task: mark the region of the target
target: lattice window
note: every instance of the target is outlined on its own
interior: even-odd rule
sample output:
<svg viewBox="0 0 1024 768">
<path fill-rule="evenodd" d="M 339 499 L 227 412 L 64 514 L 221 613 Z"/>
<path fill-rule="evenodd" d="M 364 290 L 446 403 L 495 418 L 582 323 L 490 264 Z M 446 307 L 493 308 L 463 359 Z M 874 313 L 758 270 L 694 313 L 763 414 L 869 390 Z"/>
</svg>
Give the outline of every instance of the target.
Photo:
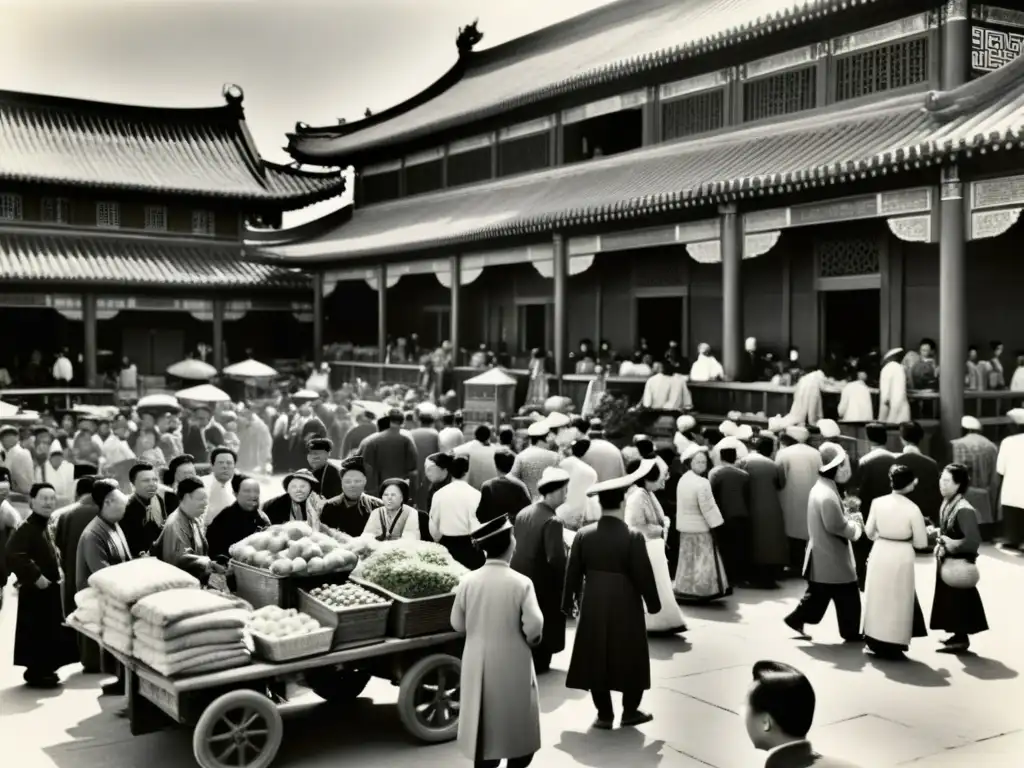
<svg viewBox="0 0 1024 768">
<path fill-rule="evenodd" d="M 744 120 L 753 121 L 797 112 L 814 108 L 816 104 L 816 67 L 811 66 L 770 75 L 743 83 Z"/>
<path fill-rule="evenodd" d="M 928 38 L 921 38 L 900 41 L 840 57 L 835 61 L 835 101 L 842 101 L 928 82 L 929 51 Z"/>
<path fill-rule="evenodd" d="M 216 220 L 214 212 L 203 210 L 195 210 L 192 212 L 191 227 L 192 234 L 199 235 L 215 235 L 216 231 Z"/>
<path fill-rule="evenodd" d="M 11 221 L 18 221 L 23 219 L 23 207 L 21 195 L 15 194 L 2 194 L 0 197 L 0 220 Z"/>
<path fill-rule="evenodd" d="M 845 238 L 834 240 L 822 240 L 815 243 L 815 254 L 820 277 L 825 278 L 871 275 L 880 273 L 880 258 L 877 240 L 865 238 Z"/>
<path fill-rule="evenodd" d="M 68 198 L 62 198 L 44 197 L 41 202 L 41 220 L 48 223 L 68 224 L 70 220 L 70 206 Z"/>
<path fill-rule="evenodd" d="M 400 195 L 399 178 L 399 172 L 396 170 L 387 172 L 367 175 L 363 175 L 361 179 L 362 189 L 362 203 L 369 204 L 397 199 Z"/>
<path fill-rule="evenodd" d="M 439 190 L 443 187 L 443 159 L 409 165 L 405 167 L 406 194 L 411 195 L 424 193 Z"/>
<path fill-rule="evenodd" d="M 100 202 L 96 204 L 96 223 L 97 227 L 114 229 L 120 227 L 120 210 L 119 203 L 115 202 Z"/>
<path fill-rule="evenodd" d="M 164 206 L 147 205 L 144 210 L 144 229 L 151 231 L 167 231 L 168 227 L 168 221 L 167 208 Z"/>
<path fill-rule="evenodd" d="M 551 161 L 550 133 L 545 132 L 498 143 L 498 175 L 502 176 L 539 170 L 550 167 Z"/>
<path fill-rule="evenodd" d="M 662 104 L 662 136 L 664 140 L 669 140 L 702 133 L 722 128 L 725 123 L 725 89 L 717 89 L 694 94 L 667 102 Z"/>
<path fill-rule="evenodd" d="M 488 146 L 472 150 L 450 154 L 447 159 L 447 185 L 451 187 L 484 181 L 491 178 L 491 160 L 492 148 Z"/>
</svg>

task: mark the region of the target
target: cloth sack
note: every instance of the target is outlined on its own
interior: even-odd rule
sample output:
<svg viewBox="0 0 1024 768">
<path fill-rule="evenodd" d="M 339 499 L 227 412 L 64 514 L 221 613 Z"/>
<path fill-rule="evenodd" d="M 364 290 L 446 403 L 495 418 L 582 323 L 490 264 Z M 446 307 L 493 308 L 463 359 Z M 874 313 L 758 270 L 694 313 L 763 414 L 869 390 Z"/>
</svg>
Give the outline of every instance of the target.
<svg viewBox="0 0 1024 768">
<path fill-rule="evenodd" d="M 244 635 L 242 628 L 230 628 L 209 630 L 183 635 L 173 639 L 167 640 L 159 636 L 158 630 L 143 622 L 136 622 L 133 628 L 134 636 L 137 641 L 156 652 L 168 654 L 201 647 L 242 642 Z"/>
<path fill-rule="evenodd" d="M 130 621 L 126 621 L 108 612 L 104 614 L 100 625 L 105 629 L 110 629 L 125 635 L 129 638 L 133 637 L 132 625 Z"/>
<path fill-rule="evenodd" d="M 100 612 L 102 617 L 110 616 L 113 620 L 130 626 L 133 621 L 133 617 L 130 611 L 126 606 L 122 604 L 104 601 Z"/>
<path fill-rule="evenodd" d="M 73 618 L 80 623 L 85 624 L 93 624 L 100 625 L 102 622 L 102 612 L 97 608 L 86 608 L 80 607 L 73 612 L 69 618 Z"/>
<path fill-rule="evenodd" d="M 155 634 L 156 630 L 154 625 L 147 623 L 140 625 L 140 632 L 149 634 L 156 639 L 168 641 L 195 633 L 213 630 L 228 629 L 236 629 L 241 630 L 245 626 L 249 615 L 247 611 L 240 609 L 229 609 L 183 619 L 172 624 L 160 628 L 159 634 Z"/>
<path fill-rule="evenodd" d="M 146 557 L 104 568 L 89 576 L 88 585 L 124 604 L 131 605 L 146 596 L 171 589 L 191 587 L 196 588 L 200 587 L 199 580 L 182 570 L 153 557 Z"/>
<path fill-rule="evenodd" d="M 74 597 L 75 604 L 79 608 L 88 607 L 92 607 L 98 610 L 101 598 L 101 593 L 90 587 L 88 587 L 77 592 Z"/>
<path fill-rule="evenodd" d="M 231 668 L 249 663 L 250 656 L 248 652 L 243 650 L 210 651 L 179 662 L 168 662 L 159 657 L 153 656 L 142 660 L 158 672 L 166 676 L 171 676 L 193 672 L 209 665 L 226 663 L 230 665 L 219 668 Z"/>
<path fill-rule="evenodd" d="M 115 629 L 104 627 L 102 631 L 102 640 L 103 644 L 116 651 L 118 651 L 127 655 L 131 655 L 133 644 L 131 635 L 122 632 Z"/>
<path fill-rule="evenodd" d="M 251 663 L 250 655 L 246 654 L 236 656 L 218 661 L 207 662 L 190 667 L 176 674 L 179 676 L 194 676 L 247 666 Z"/>
<path fill-rule="evenodd" d="M 135 657 L 149 664 L 156 663 L 171 666 L 179 666 L 184 663 L 224 652 L 241 652 L 247 650 L 243 642 L 228 643 L 190 648 L 171 653 L 164 653 L 148 646 L 144 640 L 136 639 L 133 643 L 133 649 Z"/>
<path fill-rule="evenodd" d="M 977 586 L 980 580 L 980 572 L 977 565 L 961 558 L 945 558 L 940 567 L 940 577 L 947 586 L 956 589 L 969 589 Z"/>
<path fill-rule="evenodd" d="M 185 619 L 229 609 L 236 605 L 228 598 L 215 592 L 189 588 L 181 588 L 153 594 L 141 599 L 133 605 L 131 611 L 133 616 L 156 626 L 166 626 Z"/>
</svg>

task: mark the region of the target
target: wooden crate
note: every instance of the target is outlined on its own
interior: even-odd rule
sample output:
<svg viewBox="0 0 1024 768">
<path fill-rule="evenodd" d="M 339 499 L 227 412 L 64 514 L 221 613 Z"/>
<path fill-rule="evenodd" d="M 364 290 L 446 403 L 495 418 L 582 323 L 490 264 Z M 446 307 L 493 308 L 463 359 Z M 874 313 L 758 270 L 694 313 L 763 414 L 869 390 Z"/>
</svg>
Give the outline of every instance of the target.
<svg viewBox="0 0 1024 768">
<path fill-rule="evenodd" d="M 353 582 L 370 588 L 391 599 L 392 603 L 388 618 L 387 635 L 396 638 L 408 638 L 431 634 L 448 632 L 452 631 L 450 618 L 455 596 L 453 593 L 423 598 L 412 599 L 404 598 L 376 585 L 357 579 L 352 579 Z"/>
</svg>

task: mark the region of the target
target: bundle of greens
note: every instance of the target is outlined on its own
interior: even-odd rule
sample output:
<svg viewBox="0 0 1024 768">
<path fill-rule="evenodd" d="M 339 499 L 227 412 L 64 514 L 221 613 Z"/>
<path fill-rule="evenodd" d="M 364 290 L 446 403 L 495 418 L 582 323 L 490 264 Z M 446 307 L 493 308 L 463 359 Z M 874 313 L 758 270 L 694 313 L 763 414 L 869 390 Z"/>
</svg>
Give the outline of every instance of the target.
<svg viewBox="0 0 1024 768">
<path fill-rule="evenodd" d="M 381 587 L 399 596 L 410 599 L 437 596 L 451 592 L 468 570 L 452 558 L 444 547 L 433 543 L 409 541 L 395 541 L 385 543 L 357 566 L 354 576 Z"/>
</svg>

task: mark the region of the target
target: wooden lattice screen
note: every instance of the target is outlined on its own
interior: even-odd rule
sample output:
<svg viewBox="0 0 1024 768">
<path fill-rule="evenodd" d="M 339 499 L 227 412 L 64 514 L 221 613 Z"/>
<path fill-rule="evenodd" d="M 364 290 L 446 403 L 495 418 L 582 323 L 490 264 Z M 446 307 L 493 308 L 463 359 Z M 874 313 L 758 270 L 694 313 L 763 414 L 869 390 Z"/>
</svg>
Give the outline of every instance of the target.
<svg viewBox="0 0 1024 768">
<path fill-rule="evenodd" d="M 842 101 L 902 88 L 927 82 L 929 74 L 929 41 L 927 37 L 912 38 L 842 56 L 835 60 L 835 101 Z"/>
<path fill-rule="evenodd" d="M 721 88 L 693 94 L 666 102 L 662 106 L 662 136 L 665 141 L 706 132 L 722 128 L 725 124 L 725 88 Z"/>
<path fill-rule="evenodd" d="M 797 68 L 745 82 L 743 88 L 744 120 L 753 121 L 797 112 L 814 108 L 816 104 L 816 66 Z"/>
</svg>

